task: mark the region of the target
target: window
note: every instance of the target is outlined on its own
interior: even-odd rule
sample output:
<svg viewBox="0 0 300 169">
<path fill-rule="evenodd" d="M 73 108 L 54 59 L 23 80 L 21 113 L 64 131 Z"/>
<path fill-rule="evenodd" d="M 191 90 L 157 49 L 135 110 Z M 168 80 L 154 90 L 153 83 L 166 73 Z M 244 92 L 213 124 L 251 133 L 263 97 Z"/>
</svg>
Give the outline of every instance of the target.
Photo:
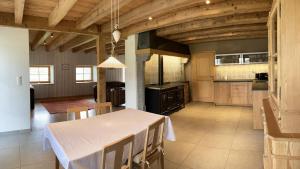
<svg viewBox="0 0 300 169">
<path fill-rule="evenodd" d="M 76 82 L 91 82 L 93 79 L 93 66 L 77 66 L 76 69 Z"/>
<path fill-rule="evenodd" d="M 30 82 L 33 83 L 50 83 L 50 66 L 34 66 L 30 67 Z"/>
</svg>

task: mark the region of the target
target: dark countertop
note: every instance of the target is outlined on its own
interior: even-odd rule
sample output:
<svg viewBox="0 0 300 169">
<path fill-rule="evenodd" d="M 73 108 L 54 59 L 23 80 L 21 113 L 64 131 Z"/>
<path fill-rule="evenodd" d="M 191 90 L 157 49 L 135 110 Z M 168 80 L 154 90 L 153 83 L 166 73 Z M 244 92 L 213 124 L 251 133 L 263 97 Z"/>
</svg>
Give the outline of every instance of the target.
<svg viewBox="0 0 300 169">
<path fill-rule="evenodd" d="M 182 86 L 186 83 L 189 83 L 187 82 L 175 82 L 173 83 L 169 83 L 161 85 L 156 84 L 154 85 L 147 85 L 144 87 L 151 89 L 162 90 L 174 87 L 181 86 Z"/>
<path fill-rule="evenodd" d="M 232 80 L 228 79 L 230 80 L 214 80 L 214 82 L 252 82 L 255 80 L 253 79 L 230 79 Z"/>
</svg>

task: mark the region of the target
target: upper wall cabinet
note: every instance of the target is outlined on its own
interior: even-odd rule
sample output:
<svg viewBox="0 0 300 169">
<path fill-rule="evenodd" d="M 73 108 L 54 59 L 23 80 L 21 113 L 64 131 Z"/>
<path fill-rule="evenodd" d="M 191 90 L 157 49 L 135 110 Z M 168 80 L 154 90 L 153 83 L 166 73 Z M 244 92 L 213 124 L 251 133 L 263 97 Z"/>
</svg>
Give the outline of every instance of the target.
<svg viewBox="0 0 300 169">
<path fill-rule="evenodd" d="M 227 65 L 244 64 L 252 64 L 267 63 L 268 61 L 268 53 L 266 52 L 256 52 L 254 53 L 247 53 L 229 54 L 219 54 L 215 56 L 215 65 Z"/>
</svg>

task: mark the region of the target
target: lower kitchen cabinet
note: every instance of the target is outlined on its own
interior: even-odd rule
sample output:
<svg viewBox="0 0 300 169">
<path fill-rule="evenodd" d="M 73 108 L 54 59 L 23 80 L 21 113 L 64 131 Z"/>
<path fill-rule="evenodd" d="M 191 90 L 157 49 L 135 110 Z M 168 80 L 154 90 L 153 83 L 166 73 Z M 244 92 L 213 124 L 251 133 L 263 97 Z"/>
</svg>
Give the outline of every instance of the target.
<svg viewBox="0 0 300 169">
<path fill-rule="evenodd" d="M 246 106 L 252 106 L 252 82 L 215 82 L 214 85 L 214 101 L 216 105 L 227 105 Z"/>
</svg>

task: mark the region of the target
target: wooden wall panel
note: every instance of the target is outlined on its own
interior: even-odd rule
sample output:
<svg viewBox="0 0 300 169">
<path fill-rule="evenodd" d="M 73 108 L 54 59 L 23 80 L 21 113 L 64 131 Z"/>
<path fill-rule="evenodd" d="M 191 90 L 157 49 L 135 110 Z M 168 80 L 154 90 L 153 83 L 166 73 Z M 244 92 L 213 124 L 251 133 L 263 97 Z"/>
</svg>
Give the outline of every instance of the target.
<svg viewBox="0 0 300 169">
<path fill-rule="evenodd" d="M 71 51 L 63 52 L 59 52 L 58 50 L 50 52 L 46 52 L 44 49 L 40 48 L 30 52 L 30 65 L 54 65 L 54 84 L 34 85 L 36 97 L 37 98 L 62 97 L 71 96 L 93 95 L 93 86 L 96 85 L 96 82 L 90 83 L 79 83 L 81 84 L 75 82 L 75 65 L 96 65 L 96 53 L 91 53 L 87 54 L 83 52 L 73 53 Z M 123 74 L 121 70 L 108 70 L 106 73 L 107 77 L 107 81 L 123 81 Z M 63 70 L 62 64 L 65 64 L 69 65 L 69 70 Z M 120 59 L 122 62 L 122 57 Z M 124 55 L 123 58 L 124 61 Z"/>
</svg>

